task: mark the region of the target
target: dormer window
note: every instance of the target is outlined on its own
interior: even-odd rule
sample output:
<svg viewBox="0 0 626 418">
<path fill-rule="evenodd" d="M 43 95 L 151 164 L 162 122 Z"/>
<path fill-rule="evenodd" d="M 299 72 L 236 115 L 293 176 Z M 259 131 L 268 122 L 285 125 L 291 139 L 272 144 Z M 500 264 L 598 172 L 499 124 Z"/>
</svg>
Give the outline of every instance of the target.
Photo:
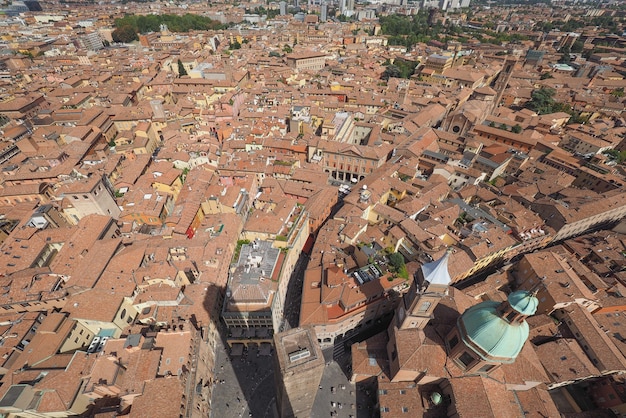
<svg viewBox="0 0 626 418">
<path fill-rule="evenodd" d="M 518 313 L 514 311 L 510 311 L 506 316 L 506 320 L 510 323 L 514 322 L 514 321 L 518 315 Z"/>
<path fill-rule="evenodd" d="M 466 368 L 467 368 L 474 362 L 475 358 L 467 352 L 463 352 L 459 357 L 458 359 L 462 365 Z"/>
</svg>

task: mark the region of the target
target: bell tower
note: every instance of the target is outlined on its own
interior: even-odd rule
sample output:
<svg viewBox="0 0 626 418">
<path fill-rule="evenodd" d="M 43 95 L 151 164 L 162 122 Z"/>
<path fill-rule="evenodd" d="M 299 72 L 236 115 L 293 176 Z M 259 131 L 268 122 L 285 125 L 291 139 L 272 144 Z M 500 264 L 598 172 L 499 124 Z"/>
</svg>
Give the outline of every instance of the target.
<svg viewBox="0 0 626 418">
<path fill-rule="evenodd" d="M 497 93 L 493 103 L 493 108 L 491 113 L 493 114 L 500 105 L 503 95 L 505 90 L 508 85 L 510 79 L 514 68 L 518 60 L 514 58 L 507 58 L 504 63 L 502 71 L 500 72 L 496 81 L 494 85 L 494 89 Z"/>
<path fill-rule="evenodd" d="M 448 261 L 452 250 L 448 250 L 440 259 L 425 264 L 418 270 L 417 275 L 409 291 L 400 305 L 397 313 L 399 321 L 398 329 L 407 329 L 412 328 L 423 329 L 433 317 L 433 313 L 435 308 L 442 298 L 447 295 L 448 289 L 451 279 L 448 270 Z"/>
</svg>

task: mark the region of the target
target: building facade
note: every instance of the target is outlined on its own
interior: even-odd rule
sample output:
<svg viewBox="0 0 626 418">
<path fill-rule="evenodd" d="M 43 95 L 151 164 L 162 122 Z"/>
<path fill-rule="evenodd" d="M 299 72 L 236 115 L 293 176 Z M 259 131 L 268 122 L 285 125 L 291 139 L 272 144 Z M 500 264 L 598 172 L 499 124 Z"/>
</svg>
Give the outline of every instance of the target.
<svg viewBox="0 0 626 418">
<path fill-rule="evenodd" d="M 70 186 L 69 190 L 63 193 L 63 197 L 67 198 L 68 204 L 63 210 L 69 220 L 77 223 L 80 219 L 90 214 L 98 214 L 112 217 L 118 219 L 121 213 L 113 195 L 112 188 L 107 178 L 103 176 L 100 178 L 95 177 L 85 182 L 78 182 Z"/>
<path fill-rule="evenodd" d="M 301 53 L 288 54 L 286 57 L 288 65 L 293 68 L 297 70 L 301 70 L 318 71 L 325 67 L 326 54 L 322 53 L 310 52 L 305 52 Z"/>
</svg>

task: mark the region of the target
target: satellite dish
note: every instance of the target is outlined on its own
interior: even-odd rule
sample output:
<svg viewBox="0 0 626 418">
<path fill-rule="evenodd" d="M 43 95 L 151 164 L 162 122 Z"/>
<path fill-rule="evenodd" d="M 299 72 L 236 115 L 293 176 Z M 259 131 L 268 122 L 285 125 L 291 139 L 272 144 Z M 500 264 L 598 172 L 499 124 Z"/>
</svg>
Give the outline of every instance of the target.
<svg viewBox="0 0 626 418">
<path fill-rule="evenodd" d="M 443 399 L 442 395 L 441 394 L 437 392 L 433 392 L 430 396 L 430 399 L 433 404 L 437 406 L 441 404 Z"/>
</svg>

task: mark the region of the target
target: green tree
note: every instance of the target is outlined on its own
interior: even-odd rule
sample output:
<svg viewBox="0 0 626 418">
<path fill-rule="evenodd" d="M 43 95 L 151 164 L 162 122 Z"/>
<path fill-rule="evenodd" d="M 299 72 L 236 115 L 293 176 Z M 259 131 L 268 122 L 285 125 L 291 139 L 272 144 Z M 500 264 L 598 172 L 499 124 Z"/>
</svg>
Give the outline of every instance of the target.
<svg viewBox="0 0 626 418">
<path fill-rule="evenodd" d="M 399 78 L 401 77 L 401 73 L 399 68 L 395 65 L 388 65 L 385 70 L 381 76 L 381 79 L 387 81 L 391 78 Z"/>
<path fill-rule="evenodd" d="M 400 59 L 395 59 L 393 65 L 388 61 L 384 64 L 387 68 L 380 78 L 386 81 L 390 78 L 410 78 L 414 73 L 415 69 L 417 66 L 417 62 L 413 61 L 406 60 Z"/>
<path fill-rule="evenodd" d="M 556 101 L 552 104 L 551 108 L 551 112 L 548 113 L 561 112 L 569 113 L 572 116 L 573 112 L 571 105 L 567 103 L 557 102 Z"/>
<path fill-rule="evenodd" d="M 288 54 L 292 52 L 292 47 L 287 44 L 286 43 L 283 47 L 282 51 Z"/>
<path fill-rule="evenodd" d="M 626 151 L 621 151 L 621 152 L 614 149 L 608 149 L 601 152 L 606 155 L 611 159 L 614 160 L 618 163 L 621 164 L 625 161 L 626 161 Z"/>
<path fill-rule="evenodd" d="M 136 23 L 136 28 L 139 33 L 143 33 L 152 32 L 158 31 L 160 27 L 159 17 L 156 15 L 143 15 L 137 16 Z"/>
<path fill-rule="evenodd" d="M 130 25 L 126 25 L 115 29 L 111 34 L 113 41 L 116 42 L 127 43 L 138 40 L 137 34 L 134 28 Z"/>
<path fill-rule="evenodd" d="M 570 52 L 571 52 L 569 47 L 568 47 L 561 49 L 562 54 L 559 60 L 558 61 L 559 63 L 568 64 L 571 62 L 571 57 Z"/>
<path fill-rule="evenodd" d="M 570 124 L 584 124 L 588 123 L 591 115 L 589 114 L 583 115 L 582 112 L 577 111 L 573 111 L 571 112 L 567 112 L 571 114 L 571 116 L 567 123 Z"/>
<path fill-rule="evenodd" d="M 439 23 L 431 25 L 428 22 L 429 11 L 425 10 L 420 10 L 416 15 L 410 16 L 392 15 L 380 17 L 381 29 L 382 34 L 389 35 L 389 44 L 394 45 L 401 45 L 405 46 L 409 49 L 418 42 L 426 42 L 450 30 Z"/>
<path fill-rule="evenodd" d="M 615 97 L 619 98 L 624 97 L 624 89 L 623 87 L 619 87 L 611 92 L 610 94 Z"/>
<path fill-rule="evenodd" d="M 115 25 L 118 29 L 124 26 L 130 26 L 138 33 L 144 33 L 158 31 L 161 24 L 166 24 L 169 30 L 173 32 L 187 32 L 191 30 L 221 30 L 228 26 L 222 24 L 218 21 L 202 16 L 189 13 L 181 16 L 165 14 L 163 15 L 127 15 L 121 18 L 115 20 Z"/>
<path fill-rule="evenodd" d="M 594 54 L 598 52 L 598 49 L 594 47 L 594 48 L 586 50 L 582 53 L 582 57 L 586 59 L 588 59 Z"/>
<path fill-rule="evenodd" d="M 531 94 L 531 100 L 526 103 L 525 107 L 530 109 L 539 114 L 544 114 L 562 112 L 569 114 L 571 116 L 567 123 L 579 123 L 588 122 L 589 116 L 580 114 L 582 112 L 576 111 L 569 103 L 558 102 L 554 100 L 555 90 L 548 87 L 542 87 L 534 90 Z"/>
<path fill-rule="evenodd" d="M 530 109 L 534 111 L 539 114 L 552 113 L 552 108 L 555 102 L 553 97 L 556 93 L 554 89 L 547 87 L 543 87 L 534 90 L 531 94 L 531 100 L 526 103 L 525 107 Z"/>
<path fill-rule="evenodd" d="M 548 21 L 544 21 L 538 25 L 538 29 L 542 31 L 543 32 L 550 32 L 554 27 L 554 26 L 553 22 Z"/>
<path fill-rule="evenodd" d="M 573 53 L 579 53 L 583 52 L 584 46 L 584 42 L 583 42 L 580 40 L 576 40 L 572 45 L 570 51 Z"/>
<path fill-rule="evenodd" d="M 395 271 L 399 270 L 401 266 L 405 264 L 404 258 L 401 254 L 397 252 L 394 252 L 388 255 L 390 265 Z"/>
<path fill-rule="evenodd" d="M 518 134 L 522 132 L 522 128 L 518 123 L 511 128 L 511 132 Z"/>
<path fill-rule="evenodd" d="M 389 261 L 390 271 L 396 274 L 400 277 L 404 278 L 408 278 L 408 273 L 405 262 L 404 258 L 399 252 L 394 252 L 388 255 Z"/>
<path fill-rule="evenodd" d="M 179 58 L 178 60 L 178 71 L 179 77 L 185 76 L 189 75 L 188 74 L 181 60 Z"/>
</svg>

